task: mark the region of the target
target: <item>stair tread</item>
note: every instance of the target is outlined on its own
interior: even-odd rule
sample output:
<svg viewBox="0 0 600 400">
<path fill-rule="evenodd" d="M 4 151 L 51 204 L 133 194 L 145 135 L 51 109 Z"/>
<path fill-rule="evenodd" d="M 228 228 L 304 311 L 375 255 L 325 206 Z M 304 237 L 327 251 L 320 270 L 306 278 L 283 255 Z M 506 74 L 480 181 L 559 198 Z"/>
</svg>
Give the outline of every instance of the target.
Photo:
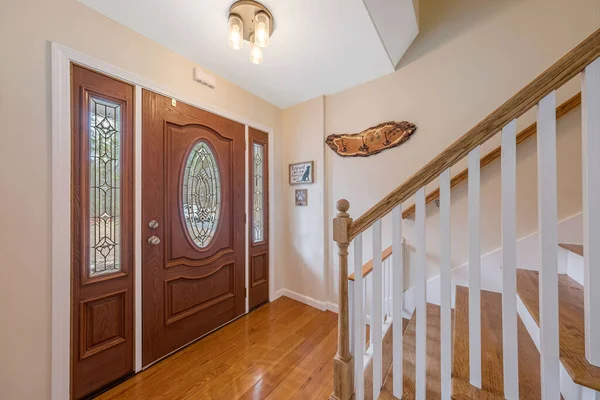
<svg viewBox="0 0 600 400">
<path fill-rule="evenodd" d="M 560 346 L 560 361 L 575 383 L 600 391 L 600 368 L 590 364 L 585 357 L 584 299 L 583 286 L 566 275 L 561 274 L 558 276 L 559 288 L 559 324 Z M 517 291 L 520 298 L 539 327 L 539 273 L 535 271 L 517 269 Z"/>
<path fill-rule="evenodd" d="M 504 398 L 502 320 L 502 294 L 486 291 L 481 291 L 481 321 L 482 353 L 482 388 L 478 389 L 470 385 L 469 356 L 469 330 L 468 299 L 469 289 L 458 285 L 456 289 L 455 323 L 454 332 L 453 393 L 458 397 L 488 399 Z M 519 392 L 521 398 L 532 399 L 541 399 L 539 368 L 539 353 L 519 316 L 518 321 L 519 382 Z"/>
<path fill-rule="evenodd" d="M 392 367 L 393 347 L 393 333 L 394 325 L 393 322 L 386 334 L 382 342 L 383 359 L 382 362 L 382 372 L 384 379 L 387 375 L 388 371 L 390 371 Z M 373 391 L 372 387 L 373 371 L 373 359 L 371 359 L 366 368 L 364 374 L 365 385 L 364 390 L 366 400 L 372 399 Z M 402 318 L 402 330 L 405 332 L 411 320 Z"/>
<path fill-rule="evenodd" d="M 440 306 L 428 303 L 427 308 L 427 383 L 426 394 L 427 398 L 441 398 L 440 346 Z M 415 311 L 404 334 L 403 339 L 403 399 L 415 399 L 415 373 L 416 343 L 416 320 L 417 316 Z M 393 395 L 393 367 L 388 372 L 380 395 L 380 399 L 396 399 Z"/>
<path fill-rule="evenodd" d="M 558 245 L 567 250 L 579 255 L 583 257 L 583 245 L 573 244 L 566 244 L 562 243 Z"/>
</svg>

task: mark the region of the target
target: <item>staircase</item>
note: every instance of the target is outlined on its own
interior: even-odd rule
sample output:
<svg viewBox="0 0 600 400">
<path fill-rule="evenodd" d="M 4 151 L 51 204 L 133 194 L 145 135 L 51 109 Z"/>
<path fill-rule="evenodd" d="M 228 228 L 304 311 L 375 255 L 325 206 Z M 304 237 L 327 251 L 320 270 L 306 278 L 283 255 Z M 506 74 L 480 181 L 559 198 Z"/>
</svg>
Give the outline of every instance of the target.
<svg viewBox="0 0 600 400">
<path fill-rule="evenodd" d="M 338 214 L 333 222 L 333 237 L 338 246 L 339 277 L 338 351 L 334 359 L 334 391 L 330 398 L 334 400 L 391 399 L 533 399 L 600 400 L 600 206 L 600 125 L 600 29 L 589 37 L 366 212 L 354 221 L 348 213 L 351 204 L 346 200 L 337 201 Z M 581 76 L 584 242 L 582 246 L 561 244 L 560 250 L 581 257 L 582 262 L 565 274 L 559 274 L 557 219 L 556 148 L 556 90 L 577 75 Z M 516 119 L 534 107 L 537 109 L 538 215 L 541 271 L 518 270 L 516 252 Z M 502 294 L 481 290 L 480 217 L 480 174 L 481 160 L 479 147 L 499 132 L 501 136 L 501 148 L 494 151 L 501 156 L 502 194 Z M 468 236 L 469 252 L 468 287 L 456 286 L 452 303 L 450 212 L 451 200 L 451 167 L 466 157 L 469 169 L 460 179 L 468 179 Z M 403 205 L 413 194 L 416 237 L 414 244 L 416 255 L 414 298 L 414 311 L 405 329 L 394 329 L 394 320 L 400 321 L 405 307 L 404 262 L 402 233 Z M 432 197 L 439 197 L 440 255 L 440 305 L 427 303 L 425 205 Z M 364 265 L 362 258 L 363 233 L 370 229 L 374 258 Z M 382 250 L 382 221 L 390 217 L 392 228 L 392 247 Z M 426 197 L 425 186 L 438 179 L 440 183 L 439 191 Z M 348 275 L 348 248 L 353 244 L 353 263 L 356 274 Z M 365 336 L 367 321 L 370 328 L 368 341 Z"/>
</svg>

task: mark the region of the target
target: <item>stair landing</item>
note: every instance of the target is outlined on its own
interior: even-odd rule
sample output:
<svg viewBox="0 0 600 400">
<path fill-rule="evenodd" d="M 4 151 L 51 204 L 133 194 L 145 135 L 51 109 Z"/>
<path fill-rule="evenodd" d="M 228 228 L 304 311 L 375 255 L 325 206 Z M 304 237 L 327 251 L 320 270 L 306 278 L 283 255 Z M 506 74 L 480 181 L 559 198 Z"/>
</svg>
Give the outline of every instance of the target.
<svg viewBox="0 0 600 400">
<path fill-rule="evenodd" d="M 590 364 L 585 357 L 584 298 L 583 287 L 569 276 L 560 274 L 558 278 L 559 284 L 559 324 L 560 346 L 560 360 L 574 382 L 578 384 L 600 392 L 600 368 Z M 539 327 L 539 273 L 535 271 L 524 270 L 518 269 L 517 274 L 517 292 L 525 306 Z"/>
<path fill-rule="evenodd" d="M 468 302 L 469 288 L 457 286 L 456 293 L 455 323 L 454 327 L 453 399 L 504 399 L 502 319 L 502 294 L 486 291 L 481 291 L 481 326 L 482 348 L 482 389 L 470 385 L 469 356 L 469 327 Z M 539 367 L 540 368 L 539 352 L 519 316 L 518 322 L 519 380 L 519 391 L 521 399 L 541 399 Z"/>
</svg>

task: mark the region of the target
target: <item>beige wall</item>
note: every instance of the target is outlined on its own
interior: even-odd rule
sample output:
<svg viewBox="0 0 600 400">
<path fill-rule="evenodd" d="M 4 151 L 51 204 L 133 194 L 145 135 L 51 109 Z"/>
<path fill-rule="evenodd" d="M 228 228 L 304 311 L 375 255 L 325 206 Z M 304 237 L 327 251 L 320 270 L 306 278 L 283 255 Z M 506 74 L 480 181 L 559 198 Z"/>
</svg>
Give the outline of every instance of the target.
<svg viewBox="0 0 600 400">
<path fill-rule="evenodd" d="M 283 113 L 283 138 L 285 145 L 282 156 L 284 165 L 306 161 L 314 161 L 315 180 L 313 184 L 289 185 L 287 170 L 283 177 L 284 227 L 286 247 L 281 251 L 285 256 L 285 266 L 278 277 L 281 281 L 278 286 L 300 293 L 320 301 L 326 301 L 327 295 L 326 246 L 328 242 L 325 238 L 325 169 L 325 151 L 322 140 L 324 133 L 324 98 L 320 97 L 287 109 Z M 308 189 L 307 206 L 295 206 L 295 189 Z"/>
<path fill-rule="evenodd" d="M 397 72 L 325 98 L 325 136 L 336 133 L 357 132 L 386 120 L 406 120 L 416 123 L 418 130 L 411 140 L 399 148 L 368 158 L 342 158 L 326 150 L 326 188 L 327 212 L 324 220 L 330 225 L 335 212 L 335 202 L 342 197 L 351 203 L 350 214 L 356 218 L 416 171 L 600 26 L 600 3 L 596 0 L 516 0 L 512 1 L 446 0 L 420 0 L 420 33 L 400 64 Z M 559 125 L 559 217 L 572 215 L 581 209 L 580 188 L 580 121 L 569 117 Z M 535 167 L 535 140 L 519 148 L 519 218 L 518 235 L 523 236 L 536 230 L 537 222 Z M 499 166 L 493 165 L 482 173 L 482 254 L 500 246 L 499 193 Z M 453 242 L 453 265 L 460 265 L 466 261 L 465 229 L 466 219 L 466 186 L 453 191 L 454 203 L 452 215 L 456 238 Z M 438 209 L 429 206 L 428 235 L 429 276 L 437 274 L 436 256 L 439 245 L 436 228 Z M 337 256 L 333 243 L 329 250 L 330 280 L 329 300 L 337 303 Z M 557 93 L 558 104 L 577 92 L 579 83 L 575 80 Z M 520 131 L 535 119 L 535 109 L 518 120 Z M 364 237 L 364 258 L 371 258 L 371 233 Z M 412 241 L 412 221 L 408 219 L 405 223 L 405 236 L 410 247 Z M 384 246 L 391 242 L 389 221 L 384 219 Z M 499 144 L 498 137 L 482 147 L 483 155 Z M 451 171 L 456 174 L 466 166 L 465 161 Z M 312 115 L 307 113 L 303 119 L 312 119 Z M 297 268 L 291 262 L 286 268 Z"/>
<path fill-rule="evenodd" d="M 55 41 L 166 86 L 177 92 L 271 127 L 275 129 L 276 200 L 274 215 L 279 214 L 281 171 L 281 142 L 278 135 L 281 131 L 282 111 L 221 78 L 217 80 L 217 90 L 212 90 L 191 81 L 193 63 L 73 0 L 3 0 L 0 15 L 0 120 L 2 124 L 2 145 L 0 150 L 1 224 L 0 237 L 2 260 L 0 286 L 0 316 L 0 398 L 8 400 L 33 400 L 48 399 L 50 391 L 51 323 L 51 201 L 51 122 L 50 41 Z M 273 234 L 280 237 L 278 228 Z"/>
</svg>

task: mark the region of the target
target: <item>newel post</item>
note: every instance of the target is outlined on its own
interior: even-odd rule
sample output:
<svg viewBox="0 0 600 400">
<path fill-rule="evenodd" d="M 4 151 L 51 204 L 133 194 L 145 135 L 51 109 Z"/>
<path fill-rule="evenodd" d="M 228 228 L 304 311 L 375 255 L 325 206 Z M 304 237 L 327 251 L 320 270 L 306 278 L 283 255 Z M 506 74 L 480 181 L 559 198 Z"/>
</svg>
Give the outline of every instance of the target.
<svg viewBox="0 0 600 400">
<path fill-rule="evenodd" d="M 354 391 L 354 361 L 349 349 L 349 309 L 348 286 L 348 249 L 349 245 L 348 234 L 348 229 L 352 220 L 347 212 L 350 206 L 348 200 L 342 199 L 337 202 L 337 208 L 338 212 L 336 217 L 333 221 L 333 239 L 338 244 L 339 264 L 338 337 L 338 348 L 337 353 L 334 359 L 334 391 L 329 400 L 349 400 L 353 397 Z"/>
</svg>

